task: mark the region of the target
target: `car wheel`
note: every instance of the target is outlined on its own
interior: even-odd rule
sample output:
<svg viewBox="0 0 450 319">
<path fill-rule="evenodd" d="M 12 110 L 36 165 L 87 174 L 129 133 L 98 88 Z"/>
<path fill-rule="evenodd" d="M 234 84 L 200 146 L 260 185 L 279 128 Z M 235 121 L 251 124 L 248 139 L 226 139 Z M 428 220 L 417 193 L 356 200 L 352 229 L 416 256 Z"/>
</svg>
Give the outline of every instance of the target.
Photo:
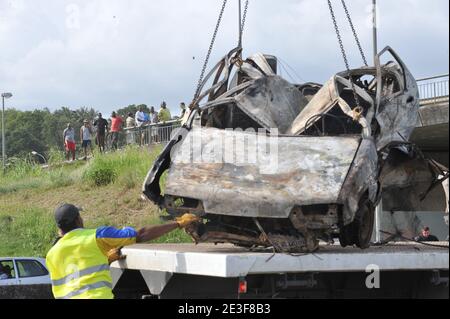
<svg viewBox="0 0 450 319">
<path fill-rule="evenodd" d="M 369 200 L 364 200 L 361 204 L 359 209 L 356 215 L 354 232 L 355 240 L 355 245 L 362 249 L 366 249 L 370 247 L 373 230 L 375 219 L 375 209 Z"/>
<path fill-rule="evenodd" d="M 375 219 L 375 209 L 371 203 L 368 199 L 364 199 L 359 206 L 359 209 L 356 214 L 354 221 L 350 224 L 346 226 L 341 229 L 340 238 L 340 242 L 342 247 L 352 246 L 355 245 L 362 249 L 366 249 L 370 247 L 371 240 L 372 236 Z"/>
<path fill-rule="evenodd" d="M 352 233 L 351 229 L 353 224 L 349 224 L 351 225 L 344 226 L 340 231 L 339 238 L 340 245 L 345 248 L 345 247 L 354 245 L 351 234 Z"/>
</svg>

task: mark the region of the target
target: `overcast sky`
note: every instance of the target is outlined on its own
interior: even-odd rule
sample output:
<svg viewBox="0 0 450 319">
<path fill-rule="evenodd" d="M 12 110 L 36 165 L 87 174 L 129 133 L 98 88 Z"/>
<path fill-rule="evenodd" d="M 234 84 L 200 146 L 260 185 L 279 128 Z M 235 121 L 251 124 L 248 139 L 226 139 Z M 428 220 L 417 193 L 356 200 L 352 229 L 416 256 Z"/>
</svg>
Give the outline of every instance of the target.
<svg viewBox="0 0 450 319">
<path fill-rule="evenodd" d="M 23 110 L 47 107 L 53 109 L 63 106 L 74 108 L 84 106 L 93 107 L 105 113 L 130 104 L 159 105 L 165 99 L 176 115 L 180 101 L 190 102 L 198 79 L 201 67 L 221 5 L 221 0 L 0 0 L 0 92 L 11 91 L 14 95 L 7 105 Z M 260 52 L 277 55 L 287 66 L 290 76 L 284 71 L 287 80 L 324 82 L 334 74 L 343 70 L 344 66 L 330 17 L 326 0 L 251 0 L 244 38 L 244 55 Z M 449 65 L 449 0 L 379 0 L 379 47 L 390 45 L 397 51 L 416 77 L 448 73 Z M 215 62 L 237 44 L 237 0 L 229 0 L 212 58 L 211 63 Z M 346 0 L 367 55 L 372 62 L 372 33 L 370 21 L 370 0 Z M 339 1 L 333 0 L 352 67 L 358 67 L 362 64 Z"/>
</svg>

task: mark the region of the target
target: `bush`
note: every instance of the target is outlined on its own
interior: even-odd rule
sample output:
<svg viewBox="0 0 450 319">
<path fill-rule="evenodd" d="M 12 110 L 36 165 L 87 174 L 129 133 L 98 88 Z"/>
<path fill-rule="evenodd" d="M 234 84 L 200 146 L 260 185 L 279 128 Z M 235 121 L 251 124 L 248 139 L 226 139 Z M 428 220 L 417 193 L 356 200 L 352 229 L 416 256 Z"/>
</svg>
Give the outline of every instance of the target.
<svg viewBox="0 0 450 319">
<path fill-rule="evenodd" d="M 109 165 L 103 165 L 97 164 L 93 165 L 86 170 L 83 176 L 83 179 L 92 185 L 97 187 L 106 186 L 114 182 L 117 177 L 117 173 L 114 168 Z"/>
<path fill-rule="evenodd" d="M 83 180 L 93 186 L 105 186 L 117 182 L 118 184 L 126 189 L 131 189 L 140 183 L 141 183 L 160 150 L 160 148 L 156 148 L 151 154 L 147 150 L 132 146 L 123 151 L 109 154 L 98 155 L 93 159 L 83 175 Z"/>
</svg>

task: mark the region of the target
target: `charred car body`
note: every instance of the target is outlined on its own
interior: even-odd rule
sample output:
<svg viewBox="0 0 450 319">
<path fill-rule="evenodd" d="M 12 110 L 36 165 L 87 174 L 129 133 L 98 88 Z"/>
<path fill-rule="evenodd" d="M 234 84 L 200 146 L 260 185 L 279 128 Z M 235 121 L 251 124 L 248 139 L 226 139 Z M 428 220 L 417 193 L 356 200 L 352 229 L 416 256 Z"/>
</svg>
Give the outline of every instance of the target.
<svg viewBox="0 0 450 319">
<path fill-rule="evenodd" d="M 193 225 L 188 231 L 196 242 L 231 243 L 246 247 L 271 247 L 282 252 L 311 252 L 318 248 L 319 239 L 329 242 L 338 237 L 342 246 L 354 245 L 366 249 L 370 244 L 374 223 L 374 211 L 381 198 L 381 190 L 396 180 L 389 173 L 407 162 L 419 159 L 429 171 L 432 179 L 442 174 L 443 168 L 424 159 L 409 140 L 418 120 L 419 94 L 415 79 L 395 52 L 389 46 L 376 57 L 376 67 L 364 67 L 335 75 L 324 85 L 310 83 L 299 85 L 292 84 L 277 75 L 277 61 L 275 57 L 258 54 L 242 61 L 240 49 L 232 50 L 215 66 L 202 83 L 202 92 L 194 102 L 182 128 L 176 132 L 151 169 L 144 184 L 144 195 L 175 218 L 187 212 L 203 217 L 203 222 Z M 387 55 L 391 56 L 389 63 L 380 61 Z"/>
</svg>

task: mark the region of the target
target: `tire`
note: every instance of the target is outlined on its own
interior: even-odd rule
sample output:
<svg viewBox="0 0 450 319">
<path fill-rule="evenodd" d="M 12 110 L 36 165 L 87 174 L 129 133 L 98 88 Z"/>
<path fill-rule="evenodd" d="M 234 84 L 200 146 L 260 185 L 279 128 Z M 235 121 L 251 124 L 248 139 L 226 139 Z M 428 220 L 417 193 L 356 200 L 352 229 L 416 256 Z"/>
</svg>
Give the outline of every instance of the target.
<svg viewBox="0 0 450 319">
<path fill-rule="evenodd" d="M 360 202 L 359 208 L 352 223 L 344 227 L 341 231 L 340 238 L 341 246 L 344 247 L 356 245 L 358 247 L 362 249 L 366 249 L 370 247 L 373 230 L 375 219 L 375 209 L 372 204 L 368 199 L 365 199 Z"/>
<path fill-rule="evenodd" d="M 352 224 L 345 226 L 340 230 L 339 241 L 342 247 L 352 246 L 354 245 L 351 233 Z"/>
<path fill-rule="evenodd" d="M 354 232 L 356 246 L 362 249 L 366 249 L 370 247 L 371 243 L 371 239 L 373 234 L 373 230 L 375 221 L 375 209 L 372 204 L 369 200 L 365 200 L 360 207 L 356 216 L 355 225 L 355 234 Z"/>
</svg>

